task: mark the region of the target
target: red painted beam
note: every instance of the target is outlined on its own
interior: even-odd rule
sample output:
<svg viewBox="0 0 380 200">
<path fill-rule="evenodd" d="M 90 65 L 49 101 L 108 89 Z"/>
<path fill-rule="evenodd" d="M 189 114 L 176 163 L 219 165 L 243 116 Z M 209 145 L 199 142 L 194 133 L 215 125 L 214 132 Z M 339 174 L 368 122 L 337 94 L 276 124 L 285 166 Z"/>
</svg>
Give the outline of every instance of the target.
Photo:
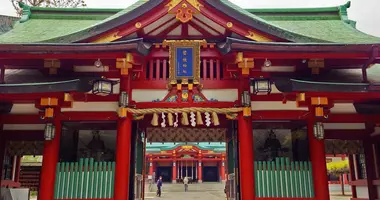
<svg viewBox="0 0 380 200">
<path fill-rule="evenodd" d="M 118 120 L 118 117 L 116 112 L 61 112 L 59 116 L 58 116 L 61 120 L 66 121 L 114 121 Z"/>
<path fill-rule="evenodd" d="M 0 53 L 0 59 L 52 59 L 75 59 L 73 60 L 80 59 L 113 59 L 125 57 L 125 51 L 121 50 L 120 51 L 114 52 L 107 52 L 79 53 L 74 53 L 56 54 L 52 53 L 48 54 L 37 54 L 17 53 Z"/>
<path fill-rule="evenodd" d="M 202 80 L 200 81 L 203 86 L 203 88 L 212 89 L 235 89 L 238 82 L 238 80 Z M 137 81 L 131 81 L 131 87 L 134 89 L 165 89 L 168 83 L 168 81 L 164 80 L 153 81 L 147 80 L 141 80 Z"/>
<path fill-rule="evenodd" d="M 341 122 L 348 123 L 358 123 L 375 122 L 379 122 L 380 120 L 380 115 L 365 115 L 353 113 L 354 114 L 330 114 L 328 115 L 328 119 L 325 121 L 328 123 L 337 123 Z"/>
<path fill-rule="evenodd" d="M 373 99 L 379 99 L 380 97 L 380 93 L 374 92 L 304 92 L 306 96 L 306 98 L 317 97 L 326 97 L 330 100 L 331 100 L 335 103 L 349 103 L 368 100 Z M 278 93 L 266 95 L 251 95 L 251 101 L 281 101 L 285 98 L 289 101 L 295 101 L 296 97 L 296 92 L 292 92 L 290 93 Z"/>
<path fill-rule="evenodd" d="M 37 114 L 19 114 L 13 115 L 10 114 L 6 115 L 0 115 L 0 122 L 3 124 L 45 124 L 46 122 L 45 120 L 41 119 L 41 116 Z"/>
<path fill-rule="evenodd" d="M 235 103 L 233 102 L 207 102 L 191 103 L 181 102 L 183 103 L 171 102 L 138 102 L 140 103 L 135 103 L 136 108 L 140 109 L 149 108 L 178 108 L 197 107 L 202 107 L 207 108 L 205 107 L 212 108 L 227 108 L 234 107 Z"/>
<path fill-rule="evenodd" d="M 28 141 L 44 141 L 44 130 L 3 130 L 1 134 L 4 134 L 6 140 L 10 140 L 15 141 L 19 140 Z"/>
<path fill-rule="evenodd" d="M 252 111 L 252 119 L 253 121 L 266 120 L 304 120 L 308 118 L 309 116 L 310 115 L 308 111 L 288 111 L 280 110 L 278 111 Z"/>
</svg>

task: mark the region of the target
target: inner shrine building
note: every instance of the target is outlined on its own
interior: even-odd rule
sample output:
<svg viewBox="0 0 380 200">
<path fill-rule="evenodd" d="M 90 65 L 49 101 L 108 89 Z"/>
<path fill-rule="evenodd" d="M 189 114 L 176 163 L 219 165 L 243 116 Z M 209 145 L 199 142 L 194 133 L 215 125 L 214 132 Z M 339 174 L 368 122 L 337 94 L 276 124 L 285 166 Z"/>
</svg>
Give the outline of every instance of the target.
<svg viewBox="0 0 380 200">
<path fill-rule="evenodd" d="M 329 194 L 325 155 L 343 154 L 348 156 L 351 170 L 349 177 L 354 199 L 380 199 L 380 162 L 379 155 L 380 89 L 378 72 L 380 39 L 357 30 L 356 23 L 347 17 L 351 2 L 334 7 L 318 8 L 270 9 L 243 9 L 227 0 L 140 0 L 125 9 L 55 8 L 30 7 L 20 2 L 22 16 L 11 21 L 0 35 L 0 162 L 2 187 L 15 187 L 38 191 L 38 200 L 69 199 L 110 199 L 115 200 L 144 199 L 144 185 L 149 179 L 154 181 L 161 175 L 166 182 L 181 183 L 184 177 L 189 177 L 194 184 L 210 181 L 226 183 L 226 198 L 246 200 L 297 199 L 329 200 Z M 42 165 L 29 168 L 19 163 L 25 155 L 42 156 Z"/>
</svg>

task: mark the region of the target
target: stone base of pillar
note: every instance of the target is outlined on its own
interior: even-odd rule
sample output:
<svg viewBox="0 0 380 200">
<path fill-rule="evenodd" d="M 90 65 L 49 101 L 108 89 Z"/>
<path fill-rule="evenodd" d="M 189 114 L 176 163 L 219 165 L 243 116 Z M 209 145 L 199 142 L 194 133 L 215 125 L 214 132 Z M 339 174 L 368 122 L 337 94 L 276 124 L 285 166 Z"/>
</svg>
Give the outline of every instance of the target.
<svg viewBox="0 0 380 200">
<path fill-rule="evenodd" d="M 172 180 L 172 183 L 177 183 L 177 181 L 176 180 Z"/>
<path fill-rule="evenodd" d="M 198 180 L 198 183 L 202 183 L 202 180 Z"/>
</svg>

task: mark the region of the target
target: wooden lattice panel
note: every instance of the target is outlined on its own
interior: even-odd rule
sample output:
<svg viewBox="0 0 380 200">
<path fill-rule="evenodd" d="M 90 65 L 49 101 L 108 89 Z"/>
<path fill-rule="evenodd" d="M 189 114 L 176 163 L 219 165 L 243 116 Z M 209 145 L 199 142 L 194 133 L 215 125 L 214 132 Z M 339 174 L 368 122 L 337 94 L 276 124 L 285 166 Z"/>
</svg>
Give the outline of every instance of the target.
<svg viewBox="0 0 380 200">
<path fill-rule="evenodd" d="M 363 153 L 363 146 L 361 141 L 341 140 L 325 140 L 325 148 L 326 154 L 334 154 L 332 155 L 339 154 L 359 154 Z"/>
<path fill-rule="evenodd" d="M 149 142 L 225 142 L 225 135 L 227 130 L 223 128 L 154 128 L 150 127 L 152 128 L 147 128 L 147 138 Z"/>
<path fill-rule="evenodd" d="M 6 149 L 7 153 L 11 156 L 15 156 L 32 155 L 41 155 L 43 154 L 44 142 L 42 141 L 8 141 L 7 144 Z"/>
</svg>

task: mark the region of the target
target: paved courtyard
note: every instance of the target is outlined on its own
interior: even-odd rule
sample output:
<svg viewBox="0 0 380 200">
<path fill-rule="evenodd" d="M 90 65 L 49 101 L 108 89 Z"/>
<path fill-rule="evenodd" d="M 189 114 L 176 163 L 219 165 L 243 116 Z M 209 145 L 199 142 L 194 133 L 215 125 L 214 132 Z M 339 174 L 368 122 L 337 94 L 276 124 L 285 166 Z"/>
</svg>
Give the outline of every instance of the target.
<svg viewBox="0 0 380 200">
<path fill-rule="evenodd" d="M 158 199 L 165 200 L 225 200 L 224 188 L 224 184 L 218 183 L 205 183 L 201 184 L 189 184 L 189 192 L 183 192 L 184 188 L 183 184 L 164 184 L 161 197 L 156 197 L 155 186 L 152 187 L 151 191 L 149 191 L 149 186 L 146 187 L 145 199 L 149 199 L 158 200 Z M 330 187 L 331 195 L 329 200 L 349 200 L 351 196 L 342 196 L 339 190 L 341 188 Z M 350 192 L 348 191 L 345 193 L 350 194 Z"/>
<path fill-rule="evenodd" d="M 162 196 L 160 197 L 156 197 L 154 192 L 150 193 L 146 193 L 146 195 L 145 199 L 152 199 L 159 200 L 157 199 L 166 200 L 216 200 L 225 200 L 224 193 L 220 192 L 212 191 L 209 192 L 205 191 L 196 191 L 192 192 L 190 191 L 188 192 L 163 192 Z M 331 195 L 330 200 L 349 200 L 350 196 Z"/>
</svg>

